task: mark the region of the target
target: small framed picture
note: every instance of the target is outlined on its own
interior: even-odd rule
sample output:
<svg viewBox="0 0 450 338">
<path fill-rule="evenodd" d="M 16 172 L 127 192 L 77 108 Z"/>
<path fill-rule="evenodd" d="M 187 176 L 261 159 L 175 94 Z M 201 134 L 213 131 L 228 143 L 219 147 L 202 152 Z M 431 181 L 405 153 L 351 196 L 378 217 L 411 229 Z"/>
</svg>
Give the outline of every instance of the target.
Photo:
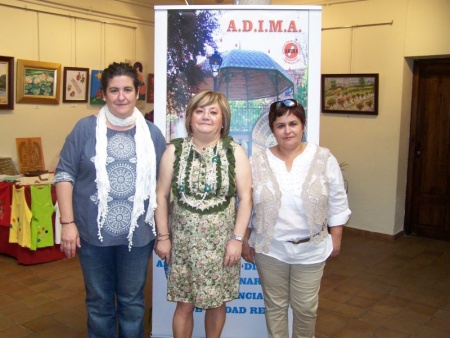
<svg viewBox="0 0 450 338">
<path fill-rule="evenodd" d="M 57 63 L 34 61 L 17 59 L 17 87 L 16 102 L 19 103 L 46 104 L 59 104 L 60 96 L 61 64 Z"/>
<path fill-rule="evenodd" d="M 88 102 L 88 94 L 89 72 L 89 68 L 64 67 L 63 80 L 63 103 L 72 103 L 77 102 L 81 103 Z"/>
<path fill-rule="evenodd" d="M 103 99 L 103 95 L 101 81 L 103 70 L 92 70 L 91 73 L 91 81 L 90 92 L 89 103 L 92 105 L 103 105 L 106 103 Z"/>
<path fill-rule="evenodd" d="M 14 110 L 14 93 L 13 89 L 14 75 L 14 57 L 0 56 L 0 110 Z"/>
<path fill-rule="evenodd" d="M 321 80 L 321 97 L 322 113 L 356 114 L 378 115 L 378 88 L 379 74 L 323 74 Z"/>
</svg>

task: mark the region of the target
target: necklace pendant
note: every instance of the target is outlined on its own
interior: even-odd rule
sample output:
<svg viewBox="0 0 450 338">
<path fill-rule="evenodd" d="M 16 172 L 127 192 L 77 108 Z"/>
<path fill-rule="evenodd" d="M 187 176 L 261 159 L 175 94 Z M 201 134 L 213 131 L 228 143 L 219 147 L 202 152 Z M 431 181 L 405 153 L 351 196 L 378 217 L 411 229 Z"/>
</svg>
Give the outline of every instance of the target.
<svg viewBox="0 0 450 338">
<path fill-rule="evenodd" d="M 218 155 L 214 155 L 216 156 L 212 157 L 212 162 L 214 163 L 218 163 L 219 161 L 219 156 Z"/>
<path fill-rule="evenodd" d="M 180 184 L 178 187 L 178 189 L 180 192 L 184 192 L 185 190 L 185 185 L 184 184 Z"/>
<path fill-rule="evenodd" d="M 204 188 L 204 192 L 209 193 L 211 190 L 211 186 L 208 184 L 206 184 Z"/>
</svg>

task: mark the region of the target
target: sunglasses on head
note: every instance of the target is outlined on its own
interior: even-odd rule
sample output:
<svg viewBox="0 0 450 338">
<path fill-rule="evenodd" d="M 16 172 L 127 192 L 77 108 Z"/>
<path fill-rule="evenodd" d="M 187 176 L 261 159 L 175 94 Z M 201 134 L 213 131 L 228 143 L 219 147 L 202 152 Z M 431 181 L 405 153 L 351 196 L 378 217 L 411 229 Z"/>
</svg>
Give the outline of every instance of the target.
<svg viewBox="0 0 450 338">
<path fill-rule="evenodd" d="M 274 111 L 281 107 L 282 105 L 289 108 L 293 108 L 297 106 L 298 106 L 298 102 L 294 99 L 286 99 L 284 100 L 276 101 L 271 104 L 270 107 L 270 111 Z"/>
</svg>

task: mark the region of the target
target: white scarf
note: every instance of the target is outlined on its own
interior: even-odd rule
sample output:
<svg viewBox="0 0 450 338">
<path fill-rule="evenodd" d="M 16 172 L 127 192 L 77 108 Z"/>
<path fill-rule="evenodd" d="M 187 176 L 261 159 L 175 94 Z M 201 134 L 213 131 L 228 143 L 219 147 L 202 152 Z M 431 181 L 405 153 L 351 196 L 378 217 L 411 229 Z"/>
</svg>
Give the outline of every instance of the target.
<svg viewBox="0 0 450 338">
<path fill-rule="evenodd" d="M 149 205 L 145 219 L 145 222 L 152 226 L 153 233 L 155 234 L 154 219 L 154 211 L 156 207 L 156 158 L 154 146 L 147 124 L 141 112 L 135 107 L 133 115 L 125 119 L 120 119 L 116 117 L 111 113 L 105 104 L 100 110 L 97 118 L 96 135 L 96 154 L 94 162 L 96 170 L 96 181 L 98 193 L 98 214 L 97 219 L 99 240 L 103 241 L 101 230 L 106 221 L 108 210 L 108 202 L 110 190 L 110 183 L 106 168 L 107 162 L 107 120 L 112 124 L 116 126 L 128 126 L 136 123 L 135 141 L 136 151 L 136 168 L 137 172 L 134 201 L 129 232 L 127 237 L 129 242 L 128 248 L 131 251 L 133 234 L 136 227 L 138 227 L 137 220 L 140 215 L 144 214 L 144 201 L 150 198 Z"/>
</svg>

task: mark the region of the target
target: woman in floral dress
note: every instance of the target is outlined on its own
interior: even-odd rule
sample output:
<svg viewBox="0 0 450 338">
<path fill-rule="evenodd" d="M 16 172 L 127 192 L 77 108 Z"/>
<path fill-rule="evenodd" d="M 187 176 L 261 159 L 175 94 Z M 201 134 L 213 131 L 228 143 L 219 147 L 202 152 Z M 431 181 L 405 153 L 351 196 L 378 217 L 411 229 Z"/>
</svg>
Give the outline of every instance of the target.
<svg viewBox="0 0 450 338">
<path fill-rule="evenodd" d="M 186 128 L 189 134 L 187 138 L 173 140 L 163 155 L 157 187 L 157 200 L 158 206 L 155 214 L 158 231 L 156 253 L 169 264 L 167 300 L 177 302 L 173 320 L 173 334 L 175 338 L 191 337 L 193 330 L 193 312 L 195 307 L 205 309 L 205 331 L 208 338 L 220 337 L 226 318 L 225 303 L 238 297 L 239 285 L 240 261 L 243 237 L 246 231 L 251 212 L 251 171 L 248 159 L 243 148 L 228 136 L 231 117 L 229 105 L 224 95 L 210 91 L 204 91 L 191 98 L 186 109 Z M 174 199 L 169 206 L 170 196 Z M 169 226 L 169 208 L 171 218 Z M 236 197 L 239 201 L 237 208 Z"/>
</svg>

